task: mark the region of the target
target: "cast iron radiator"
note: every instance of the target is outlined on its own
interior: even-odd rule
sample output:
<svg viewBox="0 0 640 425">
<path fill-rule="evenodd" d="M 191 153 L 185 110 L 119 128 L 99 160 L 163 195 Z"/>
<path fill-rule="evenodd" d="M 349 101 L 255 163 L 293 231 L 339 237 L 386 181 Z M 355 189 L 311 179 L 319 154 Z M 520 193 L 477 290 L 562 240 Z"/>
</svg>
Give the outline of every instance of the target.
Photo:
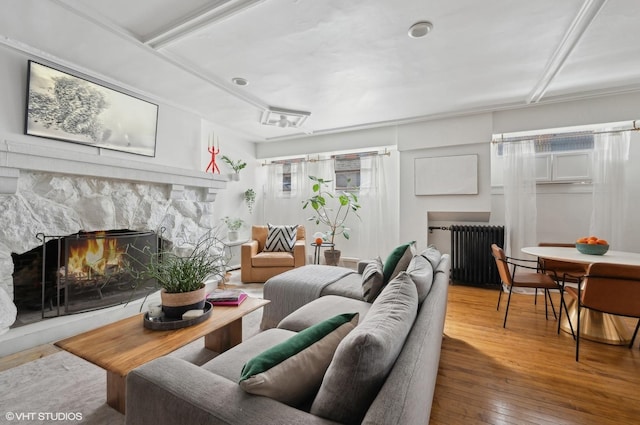
<svg viewBox="0 0 640 425">
<path fill-rule="evenodd" d="M 452 263 L 451 278 L 454 282 L 478 285 L 500 285 L 500 280 L 495 261 L 491 252 L 491 245 L 494 243 L 504 248 L 504 226 L 458 225 L 452 225 L 448 228 L 451 232 L 451 257 Z"/>
</svg>

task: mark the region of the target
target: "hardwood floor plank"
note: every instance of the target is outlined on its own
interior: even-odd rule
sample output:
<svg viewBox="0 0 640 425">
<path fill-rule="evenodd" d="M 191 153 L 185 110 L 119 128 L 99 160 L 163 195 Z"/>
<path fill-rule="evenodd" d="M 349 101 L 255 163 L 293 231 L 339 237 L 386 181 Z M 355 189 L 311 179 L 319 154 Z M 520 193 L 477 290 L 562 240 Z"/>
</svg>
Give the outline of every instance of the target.
<svg viewBox="0 0 640 425">
<path fill-rule="evenodd" d="M 502 327 L 507 297 L 502 298 L 500 311 L 496 311 L 497 290 L 459 286 L 450 286 L 447 315 L 439 371 L 430 424 L 458 424 L 602 424 L 606 425 L 637 423 L 640 412 L 640 352 L 637 347 L 607 345 L 581 339 L 580 362 L 575 362 L 575 343 L 571 335 L 564 332 L 556 333 L 557 323 L 552 314 L 545 321 L 544 298 L 540 295 L 535 306 L 531 295 L 513 294 L 506 329 Z M 553 301 L 558 312 L 560 303 L 559 295 L 553 294 Z M 629 325 L 633 327 L 636 322 L 630 319 Z"/>
</svg>

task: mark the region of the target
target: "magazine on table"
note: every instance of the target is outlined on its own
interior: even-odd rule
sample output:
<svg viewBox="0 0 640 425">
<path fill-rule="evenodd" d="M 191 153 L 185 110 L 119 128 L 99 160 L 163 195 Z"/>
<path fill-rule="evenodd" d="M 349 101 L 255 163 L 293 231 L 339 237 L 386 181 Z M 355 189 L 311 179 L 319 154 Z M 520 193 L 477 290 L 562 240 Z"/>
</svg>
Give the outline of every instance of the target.
<svg viewBox="0 0 640 425">
<path fill-rule="evenodd" d="M 227 289 L 223 290 L 216 290 L 207 296 L 207 301 L 214 305 L 238 305 L 242 303 L 247 297 L 247 293 L 239 289 Z"/>
</svg>

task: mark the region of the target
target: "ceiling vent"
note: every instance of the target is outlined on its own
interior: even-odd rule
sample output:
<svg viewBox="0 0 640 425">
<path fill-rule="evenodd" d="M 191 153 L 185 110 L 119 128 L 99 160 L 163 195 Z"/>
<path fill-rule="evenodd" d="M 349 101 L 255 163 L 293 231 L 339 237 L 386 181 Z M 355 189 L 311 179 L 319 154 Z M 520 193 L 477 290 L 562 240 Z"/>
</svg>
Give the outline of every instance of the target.
<svg viewBox="0 0 640 425">
<path fill-rule="evenodd" d="M 300 128 L 302 125 L 310 115 L 310 112 L 292 110 L 270 107 L 262 113 L 261 122 L 264 125 L 269 125 L 284 128 Z"/>
</svg>

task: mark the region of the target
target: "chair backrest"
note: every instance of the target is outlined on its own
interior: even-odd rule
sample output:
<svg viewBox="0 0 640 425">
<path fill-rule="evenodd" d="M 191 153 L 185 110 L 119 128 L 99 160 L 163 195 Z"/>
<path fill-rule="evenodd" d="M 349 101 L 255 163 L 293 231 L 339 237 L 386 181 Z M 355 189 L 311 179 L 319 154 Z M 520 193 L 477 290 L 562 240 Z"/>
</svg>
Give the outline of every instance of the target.
<svg viewBox="0 0 640 425">
<path fill-rule="evenodd" d="M 580 276 L 584 275 L 586 272 L 587 265 L 557 260 L 540 258 L 540 263 L 545 271 L 555 271 L 560 278 L 565 273 L 573 275 Z M 540 242 L 537 246 L 544 247 L 571 247 L 575 248 L 575 243 Z"/>
<path fill-rule="evenodd" d="M 266 241 L 268 234 L 268 226 L 260 225 L 252 225 L 252 240 L 258 240 L 258 252 L 263 251 Z M 305 229 L 303 225 L 298 225 L 296 236 L 296 240 L 305 240 Z"/>
<path fill-rule="evenodd" d="M 604 312 L 619 315 L 633 317 L 640 317 L 640 266 L 635 266 L 605 263 L 592 263 L 589 267 L 581 291 L 581 301 L 584 306 Z"/>
<path fill-rule="evenodd" d="M 493 256 L 494 256 L 499 274 L 503 284 L 510 285 L 512 284 L 512 278 L 507 261 L 507 259 L 503 249 L 496 244 L 492 244 L 491 247 Z"/>
</svg>

